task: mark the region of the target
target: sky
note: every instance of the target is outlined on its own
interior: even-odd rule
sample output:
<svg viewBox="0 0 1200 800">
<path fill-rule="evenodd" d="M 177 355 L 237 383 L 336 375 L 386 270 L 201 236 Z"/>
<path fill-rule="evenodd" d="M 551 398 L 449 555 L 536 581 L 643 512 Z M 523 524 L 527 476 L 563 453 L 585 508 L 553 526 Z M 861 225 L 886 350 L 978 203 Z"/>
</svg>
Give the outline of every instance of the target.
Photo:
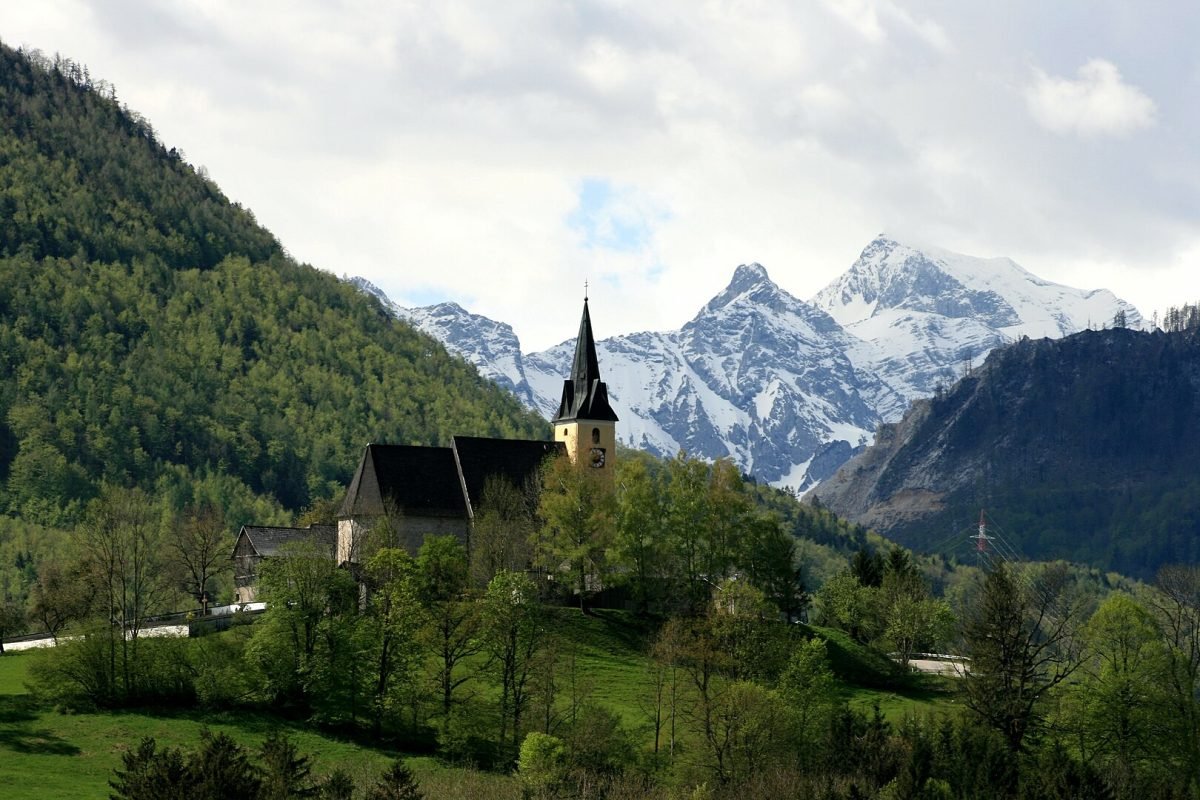
<svg viewBox="0 0 1200 800">
<path fill-rule="evenodd" d="M 879 232 L 976 256 L 1008 256 L 1043 278 L 1080 288 L 1109 288 L 1147 314 L 1200 298 L 1200 5 L 1191 0 L 1004 0 L 603 1 L 191 0 L 37 0 L 0 9 L 0 41 L 70 58 L 114 85 L 121 101 L 148 119 L 165 145 L 176 147 L 275 234 L 294 258 L 339 275 L 363 275 L 403 306 L 448 301 L 513 325 L 527 353 L 573 337 L 587 281 L 596 336 L 678 328 L 726 285 L 738 263 L 760 262 L 783 289 L 807 299 L 847 269 Z"/>
</svg>

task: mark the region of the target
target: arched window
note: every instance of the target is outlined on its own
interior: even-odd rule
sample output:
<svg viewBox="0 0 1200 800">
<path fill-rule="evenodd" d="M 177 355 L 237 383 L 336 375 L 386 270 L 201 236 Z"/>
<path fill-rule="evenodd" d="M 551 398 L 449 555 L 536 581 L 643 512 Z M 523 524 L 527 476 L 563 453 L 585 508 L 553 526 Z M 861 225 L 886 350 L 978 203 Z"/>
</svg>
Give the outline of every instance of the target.
<svg viewBox="0 0 1200 800">
<path fill-rule="evenodd" d="M 591 436 L 592 441 L 593 445 L 598 445 L 600 442 L 600 432 L 599 428 L 593 428 Z"/>
</svg>

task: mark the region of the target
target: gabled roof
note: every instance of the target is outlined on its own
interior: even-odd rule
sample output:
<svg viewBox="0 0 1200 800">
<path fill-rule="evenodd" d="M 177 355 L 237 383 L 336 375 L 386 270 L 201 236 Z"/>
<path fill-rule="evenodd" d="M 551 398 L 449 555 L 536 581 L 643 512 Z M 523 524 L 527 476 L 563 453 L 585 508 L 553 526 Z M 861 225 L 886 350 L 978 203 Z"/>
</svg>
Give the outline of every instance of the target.
<svg viewBox="0 0 1200 800">
<path fill-rule="evenodd" d="M 241 528 L 238 539 L 245 536 L 257 554 L 264 557 L 275 557 L 283 545 L 300 541 L 312 541 L 323 547 L 328 547 L 331 553 L 336 548 L 337 530 L 335 526 L 321 525 L 314 525 L 304 528 L 246 525 Z"/>
<path fill-rule="evenodd" d="M 425 516 L 465 517 L 467 512 L 454 454 L 451 448 L 395 445 L 368 444 L 339 513 L 341 517 L 378 516 L 390 511 Z"/>
<path fill-rule="evenodd" d="M 523 488 L 529 480 L 537 481 L 541 466 L 547 458 L 565 452 L 563 445 L 557 442 L 530 440 L 513 440 L 455 436 L 452 443 L 466 500 L 468 513 L 473 517 L 480 505 L 487 480 L 493 477 L 502 478 L 518 489 Z"/>
<path fill-rule="evenodd" d="M 617 416 L 608 401 L 606 384 L 600 379 L 597 353 L 591 325 L 588 303 L 585 299 L 570 378 L 564 381 L 563 393 L 559 409 L 554 422 L 577 420 L 618 421 Z"/>
</svg>

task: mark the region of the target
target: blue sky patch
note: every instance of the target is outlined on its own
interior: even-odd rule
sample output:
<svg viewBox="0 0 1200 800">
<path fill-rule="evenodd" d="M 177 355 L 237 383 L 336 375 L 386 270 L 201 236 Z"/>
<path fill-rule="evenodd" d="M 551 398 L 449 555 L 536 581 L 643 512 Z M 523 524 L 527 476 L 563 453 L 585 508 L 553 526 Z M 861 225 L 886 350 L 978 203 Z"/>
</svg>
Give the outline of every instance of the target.
<svg viewBox="0 0 1200 800">
<path fill-rule="evenodd" d="M 588 177 L 579 182 L 578 205 L 566 219 L 568 226 L 580 235 L 586 247 L 606 249 L 621 252 L 637 251 L 647 246 L 653 236 L 655 224 L 667 218 L 667 214 L 634 187 L 621 186 L 602 178 Z"/>
</svg>

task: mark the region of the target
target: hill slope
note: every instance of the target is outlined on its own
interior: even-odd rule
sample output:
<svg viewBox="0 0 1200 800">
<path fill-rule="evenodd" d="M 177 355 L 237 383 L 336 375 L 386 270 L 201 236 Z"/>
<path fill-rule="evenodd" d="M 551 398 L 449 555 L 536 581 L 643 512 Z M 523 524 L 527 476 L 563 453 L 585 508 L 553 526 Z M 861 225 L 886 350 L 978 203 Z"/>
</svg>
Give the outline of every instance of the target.
<svg viewBox="0 0 1200 800">
<path fill-rule="evenodd" d="M 251 492 L 296 510 L 346 483 L 366 442 L 444 443 L 451 434 L 545 436 L 545 424 L 430 338 L 393 319 L 379 304 L 330 275 L 290 260 L 270 233 L 155 138 L 151 127 L 101 92 L 82 68 L 68 62 L 49 63 L 0 46 L 0 450 L 0 508 L 32 519 L 68 522 L 102 480 L 186 492 L 190 477 L 209 475 L 233 494 Z"/>
<path fill-rule="evenodd" d="M 835 512 L 916 549 L 938 546 L 976 520 L 984 507 L 1026 558 L 1069 558 L 1145 578 L 1164 563 L 1200 560 L 1200 473 L 1194 455 L 1200 445 L 1200 332 L 1151 333 L 1117 329 L 1083 332 L 1060 340 L 1024 340 L 993 352 L 983 365 L 943 394 L 915 404 L 898 424 L 883 427 L 877 441 L 814 492 L 821 502 Z"/>
</svg>

